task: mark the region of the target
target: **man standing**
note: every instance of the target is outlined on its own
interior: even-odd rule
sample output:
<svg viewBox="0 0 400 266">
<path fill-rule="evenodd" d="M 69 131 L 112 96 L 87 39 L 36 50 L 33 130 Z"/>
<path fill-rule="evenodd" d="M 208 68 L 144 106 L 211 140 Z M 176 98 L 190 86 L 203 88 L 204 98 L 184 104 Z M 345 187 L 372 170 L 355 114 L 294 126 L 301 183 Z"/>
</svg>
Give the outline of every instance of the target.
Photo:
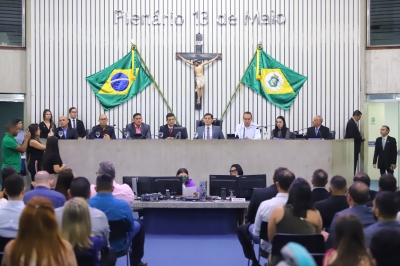
<svg viewBox="0 0 400 266">
<path fill-rule="evenodd" d="M 159 131 L 160 132 L 162 133 L 162 138 L 165 139 L 175 139 L 176 133 L 177 135 L 177 130 L 173 131 L 176 127 L 180 127 L 179 125 L 175 124 L 175 118 L 174 114 L 170 113 L 169 112 L 166 116 L 166 122 L 167 124 L 160 126 Z M 187 131 L 185 130 L 182 131 L 181 139 L 187 139 Z"/>
<path fill-rule="evenodd" d="M 327 199 L 330 195 L 330 194 L 325 188 L 325 187 L 328 182 L 328 174 L 322 169 L 319 169 L 315 170 L 312 176 L 311 182 L 313 186 L 312 194 L 311 195 L 313 203 L 323 200 Z"/>
<path fill-rule="evenodd" d="M 125 130 L 129 132 L 130 137 L 133 139 L 135 138 L 134 134 L 140 134 L 143 138 L 150 139 L 151 139 L 151 134 L 150 127 L 149 125 L 142 122 L 142 117 L 140 113 L 136 113 L 133 115 L 132 122 L 132 123 L 126 125 L 126 129 Z"/>
<path fill-rule="evenodd" d="M 105 114 L 101 114 L 99 117 L 99 124 L 93 127 L 89 137 L 91 139 L 101 139 L 101 138 L 105 140 L 116 139 L 114 127 L 110 126 L 107 125 L 108 121 L 108 119 L 106 115 Z"/>
<path fill-rule="evenodd" d="M 258 140 L 261 139 L 261 134 L 258 125 L 252 122 L 252 116 L 251 112 L 246 112 L 244 113 L 243 118 L 243 123 L 238 124 L 236 127 L 235 136 L 239 137 L 239 139 L 254 139 Z"/>
<path fill-rule="evenodd" d="M 382 137 L 377 137 L 376 141 L 373 160 L 373 167 L 379 169 L 381 175 L 387 173 L 393 174 L 396 168 L 397 158 L 397 146 L 396 139 L 392 137 L 388 136 L 390 130 L 388 126 L 385 125 L 380 128 L 380 133 Z M 377 163 L 378 160 L 378 165 Z"/>
<path fill-rule="evenodd" d="M 322 125 L 323 120 L 322 116 L 318 115 L 314 117 L 313 122 L 313 127 L 309 127 L 307 130 L 307 138 L 313 138 L 328 139 L 332 139 L 329 128 Z"/>
<path fill-rule="evenodd" d="M 196 129 L 197 135 L 197 139 L 204 139 L 208 140 L 215 139 L 225 139 L 221 127 L 213 125 L 212 126 L 213 120 L 213 115 L 207 112 L 204 116 L 203 121 L 205 125 L 206 126 L 201 126 Z"/>
<path fill-rule="evenodd" d="M 72 128 L 77 130 L 76 131 L 78 132 L 78 139 L 81 139 L 85 137 L 86 135 L 86 130 L 83 121 L 77 119 L 77 110 L 75 107 L 71 107 L 69 110 L 69 114 L 70 118 L 68 119 L 69 123 L 68 124 L 68 128 Z"/>
<path fill-rule="evenodd" d="M 359 155 L 361 148 L 361 143 L 365 140 L 361 135 L 357 125 L 357 122 L 361 119 L 362 115 L 362 113 L 358 110 L 357 110 L 353 112 L 353 115 L 348 122 L 346 126 L 346 130 L 345 139 L 353 138 L 354 140 L 354 172 L 356 172 L 356 169 Z"/>
<path fill-rule="evenodd" d="M 194 66 L 195 78 L 196 82 L 197 102 L 196 104 L 199 105 L 201 104 L 201 99 L 205 82 L 205 78 L 203 72 L 203 67 L 206 65 L 211 63 L 220 57 L 220 53 L 214 58 L 210 60 L 203 63 L 201 63 L 197 61 L 191 62 L 182 57 L 180 54 L 177 54 L 177 58 L 178 57 L 183 61 L 190 65 Z"/>
<path fill-rule="evenodd" d="M 54 135 L 58 138 L 61 139 L 78 139 L 79 136 L 76 130 L 77 129 L 71 128 L 68 126 L 69 121 L 66 116 L 60 116 L 59 121 L 59 127 L 55 129 Z M 62 132 L 62 134 L 59 133 Z"/>
</svg>

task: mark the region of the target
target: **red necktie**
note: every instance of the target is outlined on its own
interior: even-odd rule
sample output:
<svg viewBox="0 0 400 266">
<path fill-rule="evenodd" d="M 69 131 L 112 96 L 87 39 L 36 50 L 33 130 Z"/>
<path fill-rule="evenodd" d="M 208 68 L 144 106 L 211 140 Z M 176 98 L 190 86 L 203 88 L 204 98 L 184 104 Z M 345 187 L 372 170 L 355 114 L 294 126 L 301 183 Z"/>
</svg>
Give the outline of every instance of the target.
<svg viewBox="0 0 400 266">
<path fill-rule="evenodd" d="M 172 130 L 174 130 L 170 128 L 169 131 L 170 137 L 172 134 Z"/>
</svg>

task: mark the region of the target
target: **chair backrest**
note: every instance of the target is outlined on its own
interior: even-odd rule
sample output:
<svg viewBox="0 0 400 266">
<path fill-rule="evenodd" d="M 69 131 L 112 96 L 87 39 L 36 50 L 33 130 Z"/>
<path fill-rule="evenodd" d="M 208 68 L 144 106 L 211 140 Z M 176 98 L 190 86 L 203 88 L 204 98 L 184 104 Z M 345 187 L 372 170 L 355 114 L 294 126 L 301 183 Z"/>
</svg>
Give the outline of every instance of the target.
<svg viewBox="0 0 400 266">
<path fill-rule="evenodd" d="M 94 255 L 89 249 L 85 249 L 83 250 L 76 248 L 74 248 L 74 251 L 78 266 L 95 266 L 95 262 Z"/>
<path fill-rule="evenodd" d="M 110 230 L 109 239 L 110 242 L 114 242 L 119 240 L 126 239 L 128 231 L 130 231 L 129 224 L 129 223 L 126 219 L 123 219 L 119 220 L 109 221 L 109 226 Z"/>
<path fill-rule="evenodd" d="M 290 139 L 296 139 L 296 134 L 294 132 L 290 132 Z"/>
<path fill-rule="evenodd" d="M 280 252 L 283 247 L 290 242 L 298 243 L 299 244 L 306 248 L 309 253 L 325 253 L 325 242 L 323 236 L 320 234 L 301 235 L 289 234 L 276 234 L 273 239 L 272 244 L 272 252 L 271 252 L 273 256 L 280 256 Z"/>
<path fill-rule="evenodd" d="M 212 125 L 218 126 L 222 127 L 222 124 L 223 120 L 214 119 Z M 196 129 L 201 126 L 202 126 L 206 125 L 204 124 L 203 119 L 199 120 L 196 120 Z"/>
<path fill-rule="evenodd" d="M 263 221 L 261 224 L 260 230 L 260 234 L 259 238 L 263 240 L 268 241 L 268 222 Z"/>
<path fill-rule="evenodd" d="M 336 132 L 334 131 L 330 131 L 331 138 L 334 139 L 335 139 L 335 136 Z"/>
</svg>

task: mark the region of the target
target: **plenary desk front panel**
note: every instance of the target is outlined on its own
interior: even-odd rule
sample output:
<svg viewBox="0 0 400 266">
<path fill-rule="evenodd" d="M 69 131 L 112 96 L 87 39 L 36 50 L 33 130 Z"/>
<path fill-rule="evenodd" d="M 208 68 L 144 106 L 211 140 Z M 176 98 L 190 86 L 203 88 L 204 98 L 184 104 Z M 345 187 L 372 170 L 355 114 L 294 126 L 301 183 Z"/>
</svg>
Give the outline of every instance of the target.
<svg viewBox="0 0 400 266">
<path fill-rule="evenodd" d="M 145 228 L 147 234 L 166 235 L 221 235 L 234 234 L 236 230 L 238 218 L 242 217 L 245 210 L 247 209 L 249 202 L 232 202 L 228 201 L 220 202 L 189 202 L 175 201 L 167 200 L 169 201 L 147 202 L 135 201 L 133 205 L 135 209 L 140 208 Z"/>
<path fill-rule="evenodd" d="M 271 184 L 274 170 L 278 167 L 286 167 L 295 173 L 296 177 L 302 177 L 310 181 L 312 173 L 319 168 L 326 170 L 329 176 L 342 175 L 350 182 L 353 175 L 354 147 L 352 138 L 344 140 L 210 140 L 123 140 L 60 140 L 60 153 L 64 162 L 68 161 L 70 167 L 77 176 L 85 176 L 94 184 L 100 161 L 110 161 L 114 163 L 116 170 L 116 182 L 122 182 L 122 176 L 146 176 L 175 175 L 178 169 L 183 167 L 188 169 L 190 178 L 197 184 L 202 180 L 208 180 L 210 174 L 227 175 L 231 165 L 237 163 L 241 165 L 245 174 L 267 174 L 267 185 Z"/>
</svg>

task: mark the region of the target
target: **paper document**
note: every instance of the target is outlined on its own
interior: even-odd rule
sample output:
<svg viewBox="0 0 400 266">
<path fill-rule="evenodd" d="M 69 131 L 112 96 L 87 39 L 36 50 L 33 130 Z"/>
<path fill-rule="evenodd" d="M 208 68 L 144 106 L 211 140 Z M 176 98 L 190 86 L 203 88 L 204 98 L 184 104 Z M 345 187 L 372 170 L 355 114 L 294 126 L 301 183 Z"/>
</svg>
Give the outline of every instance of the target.
<svg viewBox="0 0 400 266">
<path fill-rule="evenodd" d="M 192 186 L 194 187 L 183 187 L 182 190 L 182 196 L 186 197 L 190 196 L 194 196 L 194 194 L 196 191 L 196 186 Z"/>
</svg>

